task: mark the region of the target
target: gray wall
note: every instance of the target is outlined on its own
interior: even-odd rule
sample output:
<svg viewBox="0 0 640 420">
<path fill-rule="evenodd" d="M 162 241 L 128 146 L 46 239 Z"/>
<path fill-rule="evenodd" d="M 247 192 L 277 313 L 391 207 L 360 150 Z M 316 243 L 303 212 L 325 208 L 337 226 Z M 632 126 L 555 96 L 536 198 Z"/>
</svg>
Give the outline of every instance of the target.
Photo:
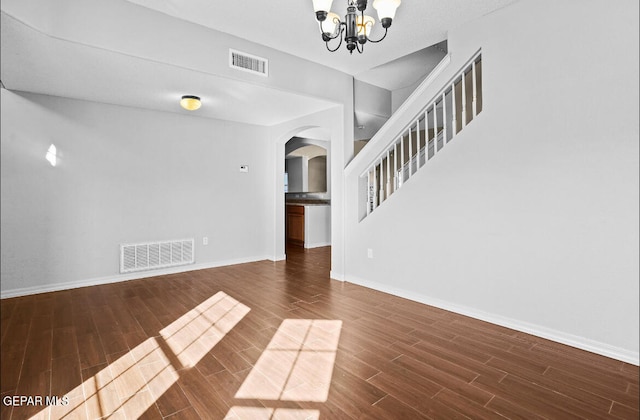
<svg viewBox="0 0 640 420">
<path fill-rule="evenodd" d="M 367 140 L 374 136 L 381 126 L 385 123 L 392 113 L 391 105 L 392 101 L 391 91 L 378 87 L 356 79 L 354 79 L 354 106 L 356 125 L 354 128 L 354 139 L 359 140 Z"/>
<path fill-rule="evenodd" d="M 292 157 L 285 159 L 285 170 L 288 174 L 288 192 L 302 192 L 307 191 L 304 184 L 305 176 L 304 170 L 305 158 L 301 157 Z"/>
<path fill-rule="evenodd" d="M 265 158 L 273 147 L 265 139 L 265 128 L 208 119 L 36 95 L 12 92 L 2 89 L 1 165 L 2 177 L 1 223 L 2 293 L 18 289 L 53 287 L 74 282 L 105 281 L 118 278 L 119 244 L 144 241 L 196 238 L 196 264 L 203 266 L 239 261 L 266 258 L 271 238 L 267 238 L 268 225 L 272 223 L 263 209 L 273 205 L 273 196 L 269 194 L 271 163 Z M 54 142 L 61 156 L 59 166 L 53 167 L 45 160 L 46 150 Z M 249 173 L 239 173 L 239 165 L 249 165 Z M 202 246 L 202 236 L 209 237 L 209 245 Z"/>
<path fill-rule="evenodd" d="M 544 1 L 521 1 L 449 33 L 451 64 L 436 84 L 440 87 L 481 47 L 485 104 L 482 113 L 431 162 L 370 216 L 359 223 L 357 190 L 360 174 L 380 150 L 374 138 L 346 170 L 346 280 L 362 283 L 626 360 L 638 363 L 639 329 L 638 246 L 639 242 L 638 5 L 638 1 Z M 423 104 L 437 93 L 436 88 L 426 94 Z M 372 248 L 374 259 L 367 259 L 367 248 Z"/>
<path fill-rule="evenodd" d="M 308 181 L 309 185 L 308 190 L 310 192 L 327 192 L 327 156 L 318 156 L 314 158 L 308 160 Z"/>
</svg>

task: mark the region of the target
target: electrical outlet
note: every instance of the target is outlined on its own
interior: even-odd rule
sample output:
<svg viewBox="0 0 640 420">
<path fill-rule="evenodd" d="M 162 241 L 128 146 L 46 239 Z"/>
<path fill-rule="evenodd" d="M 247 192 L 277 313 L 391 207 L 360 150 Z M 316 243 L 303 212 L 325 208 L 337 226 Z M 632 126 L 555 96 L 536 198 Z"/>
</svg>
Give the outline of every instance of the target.
<svg viewBox="0 0 640 420">
<path fill-rule="evenodd" d="M 373 250 L 370 248 L 368 248 L 367 251 L 367 257 L 371 259 L 373 258 Z"/>
<path fill-rule="evenodd" d="M 208 245 L 208 237 L 203 237 L 203 245 Z"/>
</svg>

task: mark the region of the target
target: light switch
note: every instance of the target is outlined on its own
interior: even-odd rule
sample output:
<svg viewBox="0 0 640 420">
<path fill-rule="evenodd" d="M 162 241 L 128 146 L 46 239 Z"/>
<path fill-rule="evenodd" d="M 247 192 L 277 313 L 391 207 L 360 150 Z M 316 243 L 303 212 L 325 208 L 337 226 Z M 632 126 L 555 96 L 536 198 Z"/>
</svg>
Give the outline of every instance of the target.
<svg viewBox="0 0 640 420">
<path fill-rule="evenodd" d="M 249 168 L 248 165 L 241 165 L 240 168 L 240 172 L 244 172 L 245 173 L 249 172 Z"/>
</svg>

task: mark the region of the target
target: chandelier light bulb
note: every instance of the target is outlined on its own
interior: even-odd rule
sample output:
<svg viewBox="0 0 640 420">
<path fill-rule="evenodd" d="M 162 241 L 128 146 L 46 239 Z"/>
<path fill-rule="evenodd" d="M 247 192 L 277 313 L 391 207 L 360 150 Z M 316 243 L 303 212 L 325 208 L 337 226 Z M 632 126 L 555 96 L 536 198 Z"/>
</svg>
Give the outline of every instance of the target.
<svg viewBox="0 0 640 420">
<path fill-rule="evenodd" d="M 314 13 L 316 13 L 316 17 L 318 21 L 324 21 L 327 17 L 327 15 L 330 11 L 333 0 L 313 0 Z"/>
<path fill-rule="evenodd" d="M 363 36 L 368 38 L 375 23 L 375 19 L 372 17 L 364 14 L 364 18 L 361 16 L 357 16 L 356 23 L 357 21 L 357 32 L 359 37 Z"/>
<path fill-rule="evenodd" d="M 401 2 L 401 0 L 374 0 L 373 7 L 378 11 L 378 17 L 382 23 L 383 27 L 386 28 L 390 26 L 392 21 L 395 17 L 395 13 Z M 389 26 L 385 26 L 386 23 Z"/>
<path fill-rule="evenodd" d="M 337 31 L 340 24 L 340 17 L 336 13 L 328 12 L 326 20 L 322 24 L 322 29 L 324 33 L 328 33 L 330 35 L 334 35 Z"/>
</svg>

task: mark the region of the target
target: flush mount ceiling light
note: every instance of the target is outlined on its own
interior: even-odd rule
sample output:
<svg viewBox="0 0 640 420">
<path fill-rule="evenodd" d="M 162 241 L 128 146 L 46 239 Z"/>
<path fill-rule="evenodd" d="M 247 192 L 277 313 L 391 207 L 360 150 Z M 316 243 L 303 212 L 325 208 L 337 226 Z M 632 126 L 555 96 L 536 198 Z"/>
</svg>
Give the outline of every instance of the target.
<svg viewBox="0 0 640 420">
<path fill-rule="evenodd" d="M 367 0 L 347 0 L 347 14 L 342 22 L 337 14 L 330 12 L 331 5 L 333 0 L 313 0 L 313 4 L 316 18 L 319 23 L 323 41 L 329 51 L 334 52 L 338 50 L 344 40 L 351 55 L 355 49 L 361 54 L 364 49 L 364 44 L 368 41 L 374 43 L 380 42 L 386 37 L 388 29 L 391 25 L 396 11 L 402 0 L 373 0 L 373 7 L 377 10 L 380 21 L 385 32 L 381 39 L 375 40 L 368 38 L 375 23 L 375 18 L 364 14 L 367 4 Z M 329 46 L 329 42 L 339 37 L 338 45 L 332 50 Z"/>
<path fill-rule="evenodd" d="M 201 101 L 199 97 L 198 96 L 188 95 L 183 95 L 180 101 L 180 104 L 183 108 L 187 110 L 192 111 L 199 109 L 201 106 Z"/>
</svg>

